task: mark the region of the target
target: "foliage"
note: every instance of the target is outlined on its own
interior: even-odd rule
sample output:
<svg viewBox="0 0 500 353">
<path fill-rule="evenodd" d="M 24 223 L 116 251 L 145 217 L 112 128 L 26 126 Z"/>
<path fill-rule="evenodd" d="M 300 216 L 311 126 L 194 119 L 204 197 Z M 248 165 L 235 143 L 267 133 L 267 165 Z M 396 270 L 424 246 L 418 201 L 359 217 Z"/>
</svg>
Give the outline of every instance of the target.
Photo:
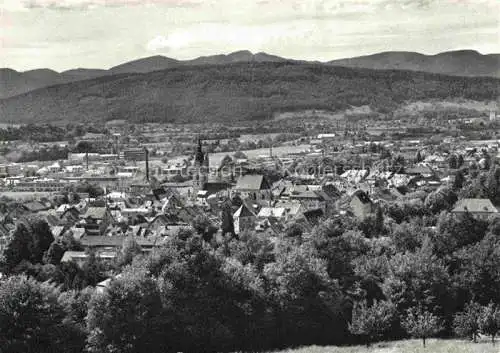
<svg viewBox="0 0 500 353">
<path fill-rule="evenodd" d="M 118 118 L 138 122 L 206 122 L 206 117 L 223 122 L 234 121 L 235 117 L 241 121 L 269 119 L 275 111 L 295 111 L 311 109 L 321 109 L 336 111 L 353 106 L 369 105 L 373 111 L 385 114 L 393 112 L 405 101 L 459 98 L 485 101 L 494 100 L 498 95 L 498 80 L 485 77 L 455 77 L 417 72 L 359 69 L 293 62 L 251 62 L 225 65 L 201 66 L 187 66 L 123 78 L 120 74 L 61 86 L 48 87 L 37 90 L 28 95 L 14 97 L 0 101 L 0 108 L 4 116 L 16 116 L 20 122 L 46 122 L 61 116 L 72 122 L 90 118 L 94 121 L 101 122 Z M 78 97 L 86 96 L 90 104 L 80 105 Z M 113 99 L 103 99 L 95 96 L 95 88 L 98 81 L 100 97 L 107 97 Z M 158 101 L 157 96 L 165 97 Z"/>
<path fill-rule="evenodd" d="M 483 334 L 491 336 L 491 340 L 494 345 L 495 340 L 495 336 L 500 332 L 500 309 L 496 304 L 491 303 L 486 306 L 482 308 L 479 319 L 479 326 L 480 330 Z"/>
<path fill-rule="evenodd" d="M 465 307 L 463 311 L 458 313 L 454 317 L 453 324 L 454 330 L 457 335 L 461 337 L 467 337 L 472 339 L 475 343 L 480 332 L 479 320 L 481 312 L 481 306 L 477 303 L 473 302 L 469 302 Z"/>
<path fill-rule="evenodd" d="M 0 345 L 2 352 L 53 352 L 60 348 L 63 337 L 63 330 L 62 321 L 64 317 L 64 310 L 58 302 L 59 290 L 53 285 L 46 282 L 41 283 L 25 276 L 13 276 L 0 283 Z"/>
<path fill-rule="evenodd" d="M 411 337 L 422 338 L 424 348 L 426 343 L 426 339 L 434 336 L 442 330 L 442 326 L 438 317 L 432 313 L 424 310 L 420 307 L 415 307 L 407 310 L 407 315 L 402 322 L 402 326 Z"/>
<path fill-rule="evenodd" d="M 352 312 L 352 321 L 349 327 L 349 331 L 355 335 L 364 336 L 367 340 L 368 343 L 372 342 L 380 338 L 390 329 L 395 312 L 395 307 L 391 302 L 385 301 L 374 301 L 371 307 L 367 305 L 366 301 L 362 301 L 354 304 Z"/>
<path fill-rule="evenodd" d="M 149 352 L 163 352 L 165 348 L 158 344 L 163 341 L 162 322 L 164 318 L 160 293 L 157 284 L 143 272 L 135 271 L 128 271 L 121 277 L 112 281 L 108 289 L 103 293 L 96 292 L 90 300 L 87 318 L 87 329 L 89 333 L 86 349 L 90 352 Z"/>
<path fill-rule="evenodd" d="M 54 239 L 47 222 L 39 219 L 29 219 L 18 223 L 11 240 L 3 254 L 1 267 L 5 273 L 15 272 L 15 268 L 23 261 L 27 261 L 33 263 L 41 263 L 45 253 L 49 248 Z"/>
</svg>

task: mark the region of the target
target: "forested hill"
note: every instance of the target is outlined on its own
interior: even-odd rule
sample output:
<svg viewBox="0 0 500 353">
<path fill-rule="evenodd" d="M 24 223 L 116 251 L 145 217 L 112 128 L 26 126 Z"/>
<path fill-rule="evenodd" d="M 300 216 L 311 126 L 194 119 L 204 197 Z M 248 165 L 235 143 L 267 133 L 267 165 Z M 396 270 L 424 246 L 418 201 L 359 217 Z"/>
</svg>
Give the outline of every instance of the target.
<svg viewBox="0 0 500 353">
<path fill-rule="evenodd" d="M 456 98 L 465 98 L 479 101 L 497 99 L 500 91 L 500 79 L 481 77 L 459 77 L 407 71 L 391 71 L 348 68 L 292 62 L 255 62 L 210 66 L 197 66 L 181 67 L 141 74 L 120 74 L 43 88 L 0 101 L 0 121 L 21 123 L 103 121 L 119 118 L 137 122 L 228 122 L 257 119 L 269 119 L 273 112 L 308 108 L 338 110 L 353 106 L 369 105 L 376 111 L 389 112 L 405 101 Z"/>
<path fill-rule="evenodd" d="M 473 50 L 459 50 L 440 53 L 435 55 L 428 55 L 412 52 L 385 52 L 372 55 L 358 57 L 331 61 L 329 63 L 333 65 L 357 68 L 384 69 L 394 69 L 420 71 L 450 75 L 469 76 L 481 76 L 500 77 L 500 54 L 489 54 L 485 55 Z"/>
</svg>

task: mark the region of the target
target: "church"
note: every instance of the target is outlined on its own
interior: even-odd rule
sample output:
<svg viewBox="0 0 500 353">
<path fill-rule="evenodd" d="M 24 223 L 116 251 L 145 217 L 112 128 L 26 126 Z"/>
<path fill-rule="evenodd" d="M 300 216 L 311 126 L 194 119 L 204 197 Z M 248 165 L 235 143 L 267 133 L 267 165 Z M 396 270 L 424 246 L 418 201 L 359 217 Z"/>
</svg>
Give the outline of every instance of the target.
<svg viewBox="0 0 500 353">
<path fill-rule="evenodd" d="M 205 185 L 208 181 L 209 169 L 209 160 L 208 153 L 204 153 L 202 149 L 202 141 L 199 137 L 197 147 L 194 158 L 194 164 L 193 187 L 193 194 L 195 198 L 199 191 L 204 190 Z"/>
</svg>

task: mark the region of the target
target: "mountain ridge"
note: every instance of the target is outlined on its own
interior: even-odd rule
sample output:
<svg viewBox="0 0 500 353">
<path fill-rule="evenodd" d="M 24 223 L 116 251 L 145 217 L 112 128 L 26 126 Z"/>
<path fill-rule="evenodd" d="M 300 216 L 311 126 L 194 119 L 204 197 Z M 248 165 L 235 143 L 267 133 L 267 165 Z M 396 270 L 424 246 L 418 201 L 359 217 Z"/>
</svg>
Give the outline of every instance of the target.
<svg viewBox="0 0 500 353">
<path fill-rule="evenodd" d="M 477 76 L 500 77 L 500 54 L 482 54 L 474 50 L 465 50 L 448 51 L 432 55 L 428 55 L 415 52 L 398 51 L 382 52 L 374 54 L 351 58 L 328 61 L 327 64 L 354 68 L 364 68 L 380 70 L 392 69 L 418 71 L 457 76 Z"/>
<path fill-rule="evenodd" d="M 209 55 L 187 60 L 180 60 L 160 55 L 136 59 L 107 69 L 92 69 L 80 68 L 59 72 L 49 69 L 38 69 L 21 72 L 8 68 L 0 69 L 0 99 L 4 99 L 45 87 L 120 74 L 145 73 L 170 69 L 182 66 L 223 65 L 240 62 L 280 62 L 313 63 L 318 65 L 339 66 L 380 70 L 402 70 L 419 71 L 457 76 L 477 76 L 500 77 L 500 54 L 481 54 L 477 51 L 465 49 L 440 53 L 432 55 L 427 55 L 415 52 L 399 51 L 390 51 L 351 58 L 339 59 L 323 62 L 289 59 L 263 52 L 253 53 L 247 50 L 242 50 L 226 54 Z"/>
</svg>

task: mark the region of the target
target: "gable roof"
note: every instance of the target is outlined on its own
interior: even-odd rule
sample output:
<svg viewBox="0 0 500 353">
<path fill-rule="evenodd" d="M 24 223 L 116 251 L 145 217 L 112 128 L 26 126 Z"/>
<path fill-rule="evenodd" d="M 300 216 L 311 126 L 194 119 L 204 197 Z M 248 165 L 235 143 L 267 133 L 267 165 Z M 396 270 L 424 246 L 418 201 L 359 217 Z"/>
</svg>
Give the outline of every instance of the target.
<svg viewBox="0 0 500 353">
<path fill-rule="evenodd" d="M 124 241 L 132 237 L 141 247 L 151 247 L 155 244 L 150 240 L 146 238 L 140 237 L 135 237 L 113 236 L 89 236 L 85 235 L 80 240 L 82 246 L 87 247 L 121 247 Z"/>
<path fill-rule="evenodd" d="M 150 225 L 154 223 L 158 222 L 165 225 L 171 225 L 184 224 L 188 224 L 182 220 L 178 215 L 170 213 L 165 213 L 167 214 L 161 214 L 155 217 L 150 223 Z"/>
<path fill-rule="evenodd" d="M 286 209 L 282 207 L 264 207 L 259 211 L 258 216 L 260 218 L 267 218 L 269 217 L 280 218 L 286 215 Z"/>
<path fill-rule="evenodd" d="M 253 211 L 249 209 L 245 203 L 243 203 L 234 214 L 233 217 L 234 218 L 257 217 L 256 216 Z"/>
<path fill-rule="evenodd" d="M 358 190 L 353 193 L 352 198 L 356 198 L 358 199 L 364 204 L 372 203 L 371 199 L 370 198 L 367 193 L 362 190 Z"/>
<path fill-rule="evenodd" d="M 492 203 L 489 199 L 468 198 L 457 201 L 454 208 L 451 212 L 461 212 L 482 213 L 498 213 L 498 210 Z"/>
<path fill-rule="evenodd" d="M 256 190 L 254 191 L 263 190 L 269 190 L 270 188 L 269 184 L 266 181 L 263 175 L 255 174 L 249 174 L 242 176 L 238 179 L 235 190 Z"/>
<path fill-rule="evenodd" d="M 47 210 L 50 208 L 38 201 L 30 201 L 32 202 L 27 202 L 23 204 L 23 207 L 27 210 L 31 212 L 38 212 L 42 211 Z"/>
<path fill-rule="evenodd" d="M 418 165 L 413 167 L 407 168 L 405 170 L 405 174 L 433 174 L 433 170 L 430 167 L 421 165 Z"/>
</svg>

